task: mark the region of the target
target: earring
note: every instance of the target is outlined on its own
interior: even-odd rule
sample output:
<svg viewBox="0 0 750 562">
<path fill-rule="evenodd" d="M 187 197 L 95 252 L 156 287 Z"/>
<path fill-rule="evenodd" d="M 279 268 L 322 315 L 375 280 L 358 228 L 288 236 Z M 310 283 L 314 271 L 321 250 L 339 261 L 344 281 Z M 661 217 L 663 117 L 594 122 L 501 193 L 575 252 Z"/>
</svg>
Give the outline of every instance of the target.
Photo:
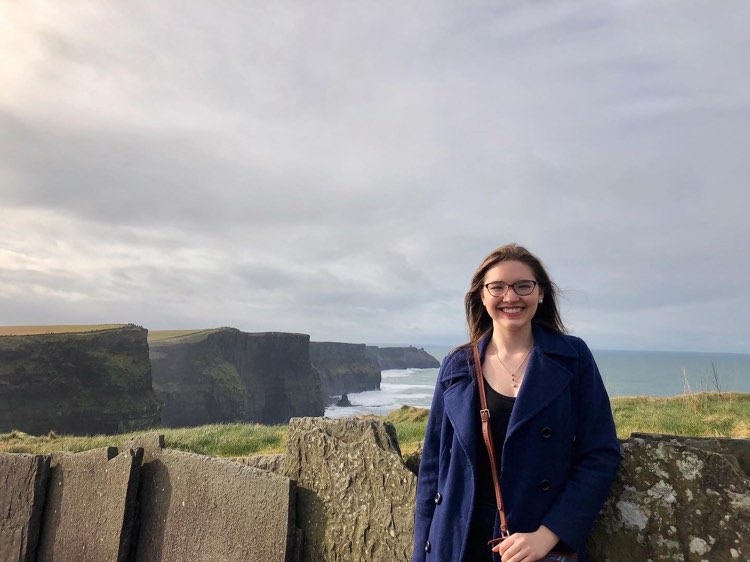
<svg viewBox="0 0 750 562">
<path fill-rule="evenodd" d="M 541 304 L 543 302 L 543 298 L 540 298 L 538 302 Z"/>
</svg>

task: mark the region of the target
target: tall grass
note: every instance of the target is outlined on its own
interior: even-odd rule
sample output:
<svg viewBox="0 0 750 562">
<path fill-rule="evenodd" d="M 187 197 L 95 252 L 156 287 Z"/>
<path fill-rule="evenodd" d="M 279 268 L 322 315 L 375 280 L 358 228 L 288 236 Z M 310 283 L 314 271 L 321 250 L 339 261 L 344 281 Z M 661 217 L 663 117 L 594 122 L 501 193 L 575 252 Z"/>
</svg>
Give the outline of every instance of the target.
<svg viewBox="0 0 750 562">
<path fill-rule="evenodd" d="M 257 453 L 276 453 L 284 451 L 287 431 L 287 425 L 236 424 L 216 424 L 187 428 L 158 428 L 150 430 L 164 435 L 166 447 L 194 453 L 216 456 L 244 456 Z M 130 440 L 144 432 L 135 432 L 113 435 L 78 436 L 58 435 L 53 432 L 45 436 L 31 436 L 18 431 L 0 434 L 0 452 L 23 453 L 47 453 L 57 451 L 78 452 L 108 446 L 124 447 Z"/>
<path fill-rule="evenodd" d="M 618 397 L 611 400 L 618 436 L 624 440 L 633 432 L 656 433 L 689 436 L 732 437 L 750 438 L 750 393 L 700 392 L 666 398 L 644 397 Z M 259 453 L 279 453 L 285 450 L 287 425 L 231 424 L 216 424 L 190 428 L 159 428 L 150 430 L 164 434 L 166 447 L 214 456 L 242 456 Z M 0 435 L 0 452 L 31 453 L 46 453 L 54 451 L 68 451 L 75 452 L 108 446 L 122 447 L 140 432 L 106 436 L 68 436 L 51 433 L 45 436 L 30 436 L 17 431 Z M 429 410 L 405 406 L 383 418 L 394 424 L 403 456 L 411 454 L 417 449 L 424 436 Z"/>
<path fill-rule="evenodd" d="M 645 397 L 619 397 L 611 399 L 617 429 L 618 437 L 627 438 L 632 432 L 658 433 L 688 436 L 731 437 L 750 438 L 750 393 L 690 392 L 678 396 L 665 398 Z"/>
</svg>

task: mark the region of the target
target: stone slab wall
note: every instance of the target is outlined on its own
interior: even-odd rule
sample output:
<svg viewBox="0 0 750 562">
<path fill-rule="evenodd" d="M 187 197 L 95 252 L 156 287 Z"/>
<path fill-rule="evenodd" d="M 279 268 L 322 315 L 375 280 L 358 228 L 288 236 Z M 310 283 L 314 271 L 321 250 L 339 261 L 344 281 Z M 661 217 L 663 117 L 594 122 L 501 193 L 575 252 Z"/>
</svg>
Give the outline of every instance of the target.
<svg viewBox="0 0 750 562">
<path fill-rule="evenodd" d="M 10 454 L 0 453 L 0 562 L 34 562 L 38 540 L 48 476 L 50 459 L 47 455 Z"/>
<path fill-rule="evenodd" d="M 140 533 L 135 560 L 143 562 L 225 561 L 242 562 L 253 560 L 268 562 L 290 562 L 296 558 L 295 547 L 297 535 L 294 523 L 295 483 L 281 476 L 238 464 L 209 457 L 165 449 L 143 467 L 141 483 Z"/>
<path fill-rule="evenodd" d="M 381 420 L 355 419 L 296 418 L 290 421 L 286 455 L 240 459 L 238 463 L 163 448 L 163 437 L 148 433 L 133 441 L 120 455 L 115 448 L 53 456 L 0 455 L 0 560 L 32 562 L 35 549 L 39 560 L 53 560 L 226 561 L 409 561 L 412 542 L 416 476 L 403 464 L 393 426 Z M 590 541 L 591 559 L 597 562 L 636 562 L 668 560 L 678 562 L 734 562 L 750 560 L 750 483 L 746 470 L 750 439 L 720 440 L 637 435 L 622 443 L 623 460 L 611 495 L 598 520 Z M 48 464 L 49 468 L 44 507 L 39 509 Z M 35 531 L 34 519 L 41 520 L 41 531 Z M 252 467 L 265 466 L 274 473 Z"/>
<path fill-rule="evenodd" d="M 39 562 L 62 560 L 74 560 L 78 562 L 127 562 L 131 547 L 133 517 L 137 499 L 136 495 L 142 450 L 128 450 L 118 454 L 117 448 L 109 447 L 75 454 L 67 453 L 53 453 L 52 458 L 37 558 Z"/>
</svg>

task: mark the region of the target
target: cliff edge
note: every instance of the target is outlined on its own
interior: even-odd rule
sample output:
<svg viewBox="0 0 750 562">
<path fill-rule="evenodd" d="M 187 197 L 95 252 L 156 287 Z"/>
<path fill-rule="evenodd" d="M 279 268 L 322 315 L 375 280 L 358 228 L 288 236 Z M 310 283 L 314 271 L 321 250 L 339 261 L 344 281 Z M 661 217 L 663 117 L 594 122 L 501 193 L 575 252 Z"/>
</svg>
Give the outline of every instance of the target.
<svg viewBox="0 0 750 562">
<path fill-rule="evenodd" d="M 340 396 L 344 393 L 353 393 L 380 389 L 381 377 L 381 369 L 376 359 L 369 353 L 365 344 L 358 344 L 331 342 L 310 342 L 310 361 L 319 374 L 324 397 Z"/>
<path fill-rule="evenodd" d="M 206 330 L 165 339 L 153 338 L 150 347 L 154 391 L 163 402 L 162 423 L 170 427 L 194 426 L 213 423 L 250 422 L 269 424 L 286 423 L 290 418 L 300 416 L 321 416 L 324 412 L 319 376 L 311 369 L 309 354 L 310 344 L 308 335 L 285 333 L 246 333 L 231 327 L 212 330 Z"/>
<path fill-rule="evenodd" d="M 381 370 L 396 369 L 408 369 L 439 368 L 440 362 L 422 348 L 417 348 L 413 346 L 405 347 L 389 347 L 367 346 L 367 352 L 374 357 Z"/>
<path fill-rule="evenodd" d="M 156 426 L 160 423 L 159 403 L 152 389 L 146 329 L 132 325 L 123 325 L 115 327 L 90 331 L 0 336 L 0 432 L 16 430 L 38 435 L 51 431 L 74 434 L 119 433 Z"/>
</svg>

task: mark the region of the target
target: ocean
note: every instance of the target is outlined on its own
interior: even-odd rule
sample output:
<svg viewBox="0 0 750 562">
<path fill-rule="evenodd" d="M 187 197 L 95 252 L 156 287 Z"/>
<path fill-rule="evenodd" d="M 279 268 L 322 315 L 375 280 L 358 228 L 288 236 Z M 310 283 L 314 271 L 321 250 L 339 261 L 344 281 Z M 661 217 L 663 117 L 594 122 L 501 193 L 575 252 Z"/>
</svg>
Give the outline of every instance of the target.
<svg viewBox="0 0 750 562">
<path fill-rule="evenodd" d="M 592 350 L 606 387 L 610 396 L 672 396 L 687 392 L 717 390 L 717 383 L 720 391 L 750 392 L 750 354 L 656 351 Z M 380 390 L 348 394 L 352 407 L 329 406 L 325 411 L 325 415 L 333 418 L 369 414 L 384 415 L 404 405 L 429 408 L 438 371 L 434 369 L 383 370 Z M 450 351 L 451 347 L 424 346 L 425 350 L 440 361 Z"/>
</svg>

